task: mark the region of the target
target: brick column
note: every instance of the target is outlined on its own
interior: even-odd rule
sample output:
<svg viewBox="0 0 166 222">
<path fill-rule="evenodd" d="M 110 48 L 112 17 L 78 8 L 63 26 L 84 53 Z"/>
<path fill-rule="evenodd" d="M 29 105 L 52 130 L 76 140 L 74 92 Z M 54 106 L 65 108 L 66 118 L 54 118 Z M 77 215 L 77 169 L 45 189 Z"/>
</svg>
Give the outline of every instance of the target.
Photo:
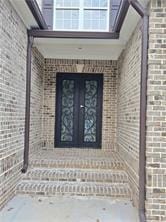
<svg viewBox="0 0 166 222">
<path fill-rule="evenodd" d="M 146 150 L 147 174 L 146 197 L 147 198 L 146 205 L 146 210 L 147 222 L 166 221 L 166 0 L 150 0 L 150 19 L 149 42 L 149 62 L 148 85 L 148 95 L 147 118 L 147 139 Z"/>
</svg>

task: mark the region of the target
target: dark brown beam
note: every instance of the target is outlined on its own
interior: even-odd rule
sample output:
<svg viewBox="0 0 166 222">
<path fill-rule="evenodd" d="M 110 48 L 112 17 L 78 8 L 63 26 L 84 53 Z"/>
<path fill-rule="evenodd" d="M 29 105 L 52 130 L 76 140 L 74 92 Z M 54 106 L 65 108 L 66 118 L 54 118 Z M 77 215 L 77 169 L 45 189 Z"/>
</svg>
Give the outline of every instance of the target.
<svg viewBox="0 0 166 222">
<path fill-rule="evenodd" d="M 142 18 L 142 39 L 141 60 L 141 74 L 140 95 L 140 125 L 139 146 L 139 212 L 140 222 L 146 222 L 145 208 L 146 192 L 146 128 L 147 108 L 147 87 L 148 67 L 148 52 L 149 32 L 149 18 L 147 9 L 142 6 L 137 0 L 128 0 L 130 4 L 137 12 Z"/>
<path fill-rule="evenodd" d="M 37 0 L 25 0 L 29 8 L 37 22 L 41 30 L 42 29 L 48 29 L 47 25 L 43 16 L 37 2 L 35 1 Z"/>
<path fill-rule="evenodd" d="M 128 0 L 129 2 L 132 6 L 137 12 L 137 13 L 142 17 L 147 14 L 147 10 L 137 1 L 139 0 Z"/>
<path fill-rule="evenodd" d="M 26 99 L 25 116 L 25 126 L 24 143 L 24 159 L 22 171 L 24 174 L 27 171 L 29 159 L 29 142 L 30 124 L 30 106 L 31 88 L 31 63 L 32 53 L 33 37 L 28 35 L 27 52 L 26 70 Z"/>
<path fill-rule="evenodd" d="M 35 38 L 74 38 L 91 39 L 118 39 L 119 37 L 119 33 L 107 32 L 78 32 L 60 31 L 54 31 L 44 30 L 32 29 L 30 30 L 29 31 L 29 35 L 33 36 Z"/>
<path fill-rule="evenodd" d="M 142 47 L 141 68 L 141 84 L 140 105 L 140 129 L 139 150 L 139 202 L 140 220 L 141 222 L 145 222 L 146 221 L 145 216 L 145 209 L 146 189 L 146 128 L 147 98 L 147 85 L 148 65 L 148 46 L 149 18 L 147 14 L 145 14 L 142 19 Z"/>
<path fill-rule="evenodd" d="M 112 30 L 113 32 L 120 33 L 121 28 L 123 24 L 125 18 L 128 11 L 129 7 L 130 4 L 129 4 L 128 0 L 121 0 L 121 4 L 116 18 L 115 23 Z"/>
</svg>

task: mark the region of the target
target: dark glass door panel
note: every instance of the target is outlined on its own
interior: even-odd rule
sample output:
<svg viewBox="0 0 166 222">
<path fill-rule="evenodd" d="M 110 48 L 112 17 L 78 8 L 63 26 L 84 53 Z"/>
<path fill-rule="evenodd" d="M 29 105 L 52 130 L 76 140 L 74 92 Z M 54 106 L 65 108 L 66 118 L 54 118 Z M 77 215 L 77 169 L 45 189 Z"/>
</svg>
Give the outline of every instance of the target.
<svg viewBox="0 0 166 222">
<path fill-rule="evenodd" d="M 97 133 L 96 128 L 97 130 L 97 122 L 96 124 L 97 116 L 97 95 L 98 85 L 97 81 L 93 80 L 87 80 L 89 81 L 85 81 L 85 91 L 84 89 L 85 95 L 85 100 L 84 105 L 85 109 L 84 114 L 84 142 L 96 142 Z"/>
<path fill-rule="evenodd" d="M 101 139 L 102 103 L 102 94 L 103 78 L 101 74 L 57 74 L 57 87 L 56 110 L 55 138 L 55 147 L 89 147 L 100 148 L 101 144 Z"/>
<path fill-rule="evenodd" d="M 61 124 L 60 128 L 61 134 L 61 141 L 64 142 L 71 142 L 73 141 L 73 137 L 74 129 L 73 131 L 74 121 L 74 80 L 63 80 L 62 83 L 62 93 L 61 108 Z"/>
</svg>

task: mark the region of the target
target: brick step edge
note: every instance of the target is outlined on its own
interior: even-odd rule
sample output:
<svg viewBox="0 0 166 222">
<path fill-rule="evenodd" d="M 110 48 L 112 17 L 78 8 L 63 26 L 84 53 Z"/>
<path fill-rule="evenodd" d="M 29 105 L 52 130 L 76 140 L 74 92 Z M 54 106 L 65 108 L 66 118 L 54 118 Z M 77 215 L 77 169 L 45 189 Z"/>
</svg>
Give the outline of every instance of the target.
<svg viewBox="0 0 166 222">
<path fill-rule="evenodd" d="M 114 160 L 110 161 L 106 160 L 94 159 L 93 160 L 89 159 L 84 160 L 74 159 L 53 160 L 42 159 L 34 159 L 30 161 L 30 166 L 33 167 L 52 168 L 72 168 L 91 169 L 124 169 L 124 165 L 122 162 Z"/>
<path fill-rule="evenodd" d="M 111 183 L 115 182 L 122 183 L 128 182 L 128 176 L 125 171 L 111 170 L 103 170 L 83 169 L 71 169 L 67 168 L 63 169 L 59 168 L 57 169 L 35 168 L 33 169 L 29 169 L 29 170 L 24 177 L 23 175 L 23 180 L 31 180 L 50 181 L 66 181 L 85 182 L 92 182 L 90 181 L 97 182 L 106 182 Z"/>
<path fill-rule="evenodd" d="M 131 194 L 129 186 L 127 183 L 123 184 L 115 183 L 116 184 L 112 184 L 104 183 L 106 184 L 96 183 L 90 183 L 62 182 L 47 182 L 35 181 L 31 182 L 27 181 L 23 181 L 17 185 L 17 194 L 31 194 L 49 196 L 53 196 L 61 194 L 62 195 L 66 195 L 64 194 L 71 195 L 92 196 L 97 196 L 121 198 L 130 198 L 131 200 Z"/>
</svg>

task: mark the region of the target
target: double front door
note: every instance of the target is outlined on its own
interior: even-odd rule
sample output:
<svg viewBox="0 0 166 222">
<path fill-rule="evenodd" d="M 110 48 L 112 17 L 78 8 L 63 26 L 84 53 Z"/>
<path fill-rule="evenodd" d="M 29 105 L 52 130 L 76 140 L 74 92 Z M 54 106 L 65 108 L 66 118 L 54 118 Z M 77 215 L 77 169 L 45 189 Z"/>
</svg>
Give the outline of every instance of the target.
<svg viewBox="0 0 166 222">
<path fill-rule="evenodd" d="M 69 73 L 65 74 L 61 73 L 57 74 L 56 95 L 56 112 L 55 135 L 55 147 L 78 147 L 82 148 L 86 147 L 93 148 L 101 148 L 101 139 L 102 117 L 102 105 L 103 83 L 103 75 L 99 74 L 73 74 Z"/>
</svg>

